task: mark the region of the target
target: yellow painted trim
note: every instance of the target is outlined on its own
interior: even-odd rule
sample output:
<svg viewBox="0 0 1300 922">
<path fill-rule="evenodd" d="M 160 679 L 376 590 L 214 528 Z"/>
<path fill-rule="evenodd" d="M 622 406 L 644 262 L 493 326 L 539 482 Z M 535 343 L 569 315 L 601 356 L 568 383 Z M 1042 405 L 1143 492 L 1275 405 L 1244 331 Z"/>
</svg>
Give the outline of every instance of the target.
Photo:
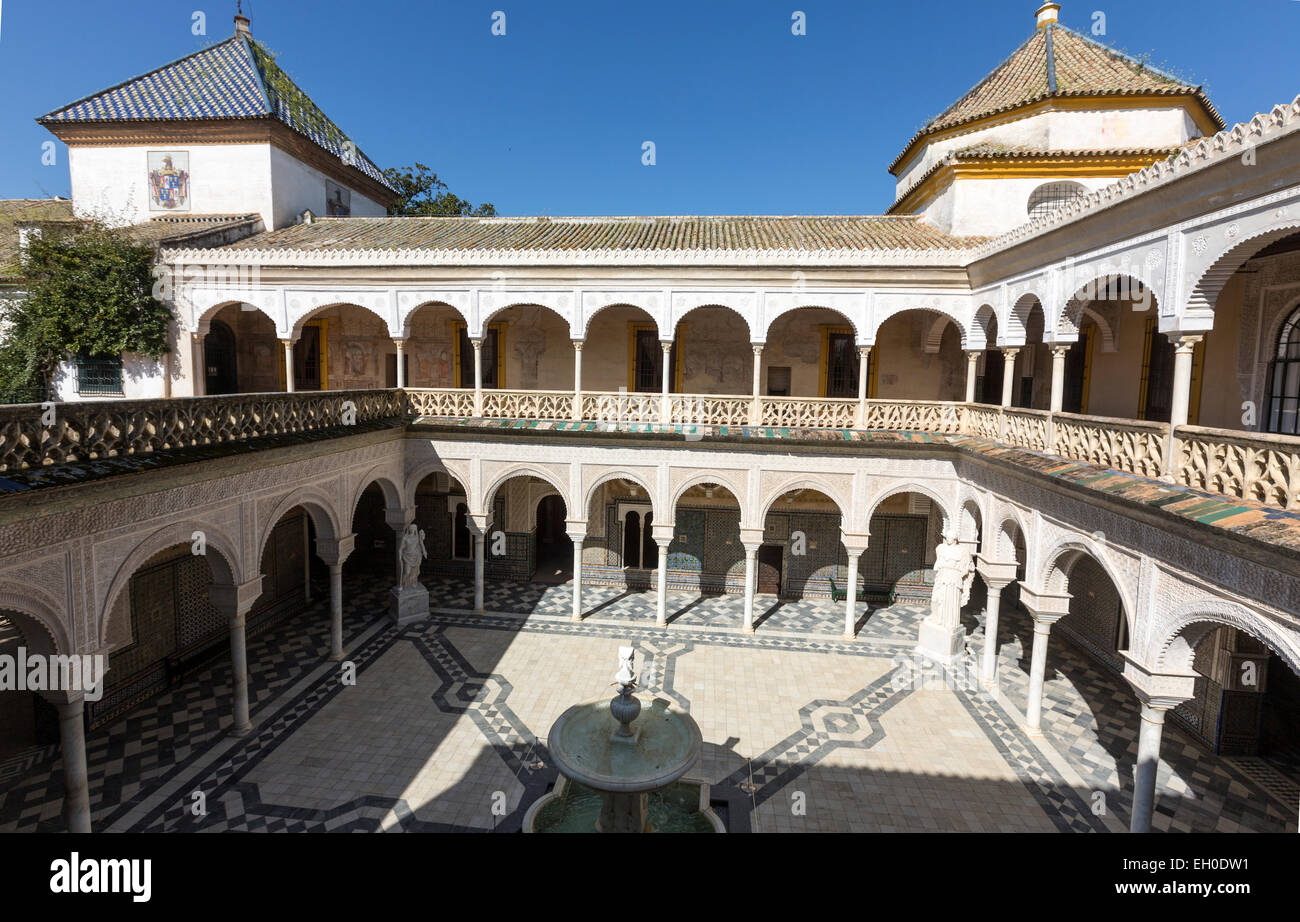
<svg viewBox="0 0 1300 922">
<path fill-rule="evenodd" d="M 1148 317 L 1145 323 L 1145 333 L 1139 390 L 1139 401 L 1137 413 L 1137 419 L 1146 420 L 1147 398 L 1147 393 L 1153 342 L 1156 332 L 1156 318 Z"/>
<path fill-rule="evenodd" d="M 497 344 L 496 348 L 497 364 L 497 378 L 496 389 L 502 389 L 506 388 L 506 353 L 507 321 L 489 323 L 487 329 L 497 331 Z"/>
<path fill-rule="evenodd" d="M 878 346 L 872 346 L 868 354 L 868 398 L 873 399 L 877 398 L 878 394 L 878 380 L 879 374 L 878 351 Z"/>
<path fill-rule="evenodd" d="M 1157 94 L 1127 96 L 1101 95 L 1055 97 L 1025 106 L 997 113 L 917 137 L 910 142 L 890 172 L 896 176 L 906 172 L 919 150 L 932 143 L 996 125 L 1008 123 L 1050 111 L 1072 111 L 1168 108 L 1178 105 L 1189 111 L 1204 137 L 1212 136 L 1227 127 L 1216 124 L 1202 103 L 1194 95 L 1165 96 Z"/>
<path fill-rule="evenodd" d="M 1121 178 L 1138 171 L 1166 157 L 1154 154 L 1138 156 L 1112 157 L 1103 155 L 1065 159 L 1044 157 L 963 161 L 944 166 L 928 176 L 887 209 L 886 213 L 908 212 L 913 213 L 922 210 L 957 178 L 999 179 L 1020 178 Z"/>
<path fill-rule="evenodd" d="M 656 324 L 650 323 L 628 321 L 628 351 L 627 374 L 627 389 L 629 393 L 635 392 L 636 352 L 636 340 L 638 331 L 657 330 Z"/>
</svg>

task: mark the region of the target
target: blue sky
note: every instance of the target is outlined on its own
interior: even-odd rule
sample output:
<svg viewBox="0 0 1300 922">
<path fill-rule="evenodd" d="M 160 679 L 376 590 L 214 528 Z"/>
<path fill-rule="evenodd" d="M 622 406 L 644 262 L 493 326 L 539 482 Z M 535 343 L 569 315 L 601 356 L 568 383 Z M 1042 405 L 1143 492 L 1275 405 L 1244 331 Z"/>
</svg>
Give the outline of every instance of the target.
<svg viewBox="0 0 1300 922">
<path fill-rule="evenodd" d="M 427 162 L 462 198 L 494 202 L 501 214 L 880 213 L 892 201 L 894 185 L 886 168 L 917 129 L 961 95 L 1031 34 L 1037 0 L 930 2 L 718 0 L 417 2 L 413 0 L 246 0 L 254 35 L 279 56 L 280 64 L 381 167 Z M 60 144 L 56 166 L 41 165 L 41 143 L 51 137 L 33 117 L 219 40 L 233 33 L 234 0 L 3 0 L 0 39 L 0 198 L 68 193 L 66 152 Z M 1063 0 L 1062 23 L 1089 32 L 1095 9 L 1106 13 L 1106 42 L 1204 85 L 1229 124 L 1299 93 L 1300 0 L 1184 0 L 1176 4 Z M 191 34 L 193 11 L 206 12 L 208 36 Z M 807 35 L 791 35 L 792 11 L 806 12 Z M 656 166 L 641 164 L 642 142 L 656 143 Z M 506 36 L 490 34 L 495 10 L 506 13 Z"/>
</svg>

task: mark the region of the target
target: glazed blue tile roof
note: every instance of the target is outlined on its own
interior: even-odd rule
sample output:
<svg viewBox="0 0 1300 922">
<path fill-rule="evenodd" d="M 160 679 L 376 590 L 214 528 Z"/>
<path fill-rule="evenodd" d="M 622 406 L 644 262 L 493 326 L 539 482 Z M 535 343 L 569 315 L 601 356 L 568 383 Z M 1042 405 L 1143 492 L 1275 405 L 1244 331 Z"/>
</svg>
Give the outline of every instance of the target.
<svg viewBox="0 0 1300 922">
<path fill-rule="evenodd" d="M 391 190 L 380 169 L 353 144 L 344 134 L 279 67 L 271 53 L 255 41 L 239 35 L 40 117 L 38 122 L 49 125 L 65 122 L 274 118 Z"/>
</svg>

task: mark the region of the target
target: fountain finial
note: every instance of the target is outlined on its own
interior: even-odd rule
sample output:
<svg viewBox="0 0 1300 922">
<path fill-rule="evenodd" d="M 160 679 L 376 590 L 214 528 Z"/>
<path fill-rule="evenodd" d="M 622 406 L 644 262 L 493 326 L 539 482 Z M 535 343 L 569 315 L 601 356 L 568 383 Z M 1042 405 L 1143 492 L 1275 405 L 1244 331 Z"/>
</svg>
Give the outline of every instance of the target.
<svg viewBox="0 0 1300 922">
<path fill-rule="evenodd" d="M 637 676 L 635 670 L 635 647 L 622 645 L 619 649 L 619 659 L 620 667 L 614 678 L 620 692 L 610 701 L 610 712 L 619 723 L 611 738 L 617 741 L 635 741 L 638 734 L 632 730 L 630 725 L 641 712 L 641 703 L 632 693 L 636 686 Z"/>
</svg>

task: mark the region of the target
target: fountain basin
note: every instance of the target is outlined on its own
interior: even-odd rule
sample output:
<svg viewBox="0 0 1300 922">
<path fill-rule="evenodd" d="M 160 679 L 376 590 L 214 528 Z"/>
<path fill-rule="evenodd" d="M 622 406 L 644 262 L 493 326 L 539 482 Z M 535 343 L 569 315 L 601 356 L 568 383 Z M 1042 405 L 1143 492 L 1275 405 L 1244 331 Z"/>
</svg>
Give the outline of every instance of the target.
<svg viewBox="0 0 1300 922">
<path fill-rule="evenodd" d="M 647 823 L 653 833 L 726 833 L 722 819 L 709 806 L 710 786 L 704 782 L 684 777 L 661 790 L 648 793 Z M 523 820 L 523 832 L 528 833 L 598 833 L 598 819 L 603 807 L 604 793 L 572 782 L 561 775 L 554 789 L 536 801 L 527 811 Z"/>
</svg>

